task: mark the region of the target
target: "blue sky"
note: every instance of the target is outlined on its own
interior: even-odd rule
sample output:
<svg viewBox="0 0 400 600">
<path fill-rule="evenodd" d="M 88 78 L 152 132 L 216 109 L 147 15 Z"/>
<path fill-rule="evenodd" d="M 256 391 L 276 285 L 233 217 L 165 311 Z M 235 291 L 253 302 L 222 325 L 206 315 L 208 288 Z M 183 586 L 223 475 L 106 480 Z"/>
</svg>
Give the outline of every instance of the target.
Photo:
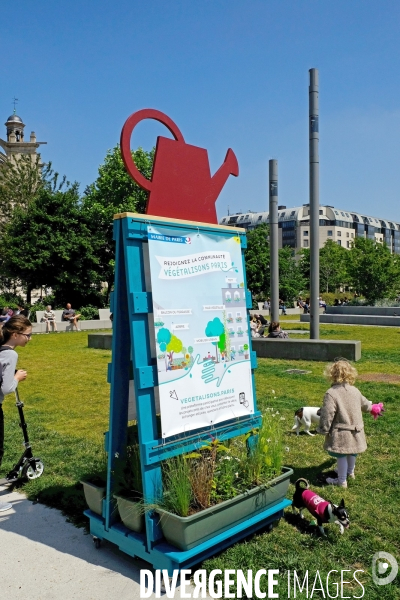
<svg viewBox="0 0 400 600">
<path fill-rule="evenodd" d="M 0 106 L 1 124 L 13 112 L 12 97 L 18 97 L 17 113 L 25 120 L 27 135 L 34 129 L 39 141 L 48 141 L 41 154 L 62 174 L 81 183 L 81 190 L 95 179 L 107 150 L 118 142 L 123 123 L 134 110 L 151 107 L 163 111 L 177 123 L 187 142 L 208 149 L 212 172 L 219 167 L 229 146 L 235 151 L 239 162 L 240 177 L 230 177 L 217 202 L 218 216 L 239 210 L 267 210 L 268 201 L 268 159 L 279 159 L 279 203 L 294 206 L 308 202 L 308 69 L 318 67 L 320 78 L 320 157 L 321 203 L 400 221 L 400 42 L 400 3 L 396 0 L 280 0 L 185 0 L 111 1 L 97 0 L 60 2 L 21 0 L 3 0 L 1 10 Z M 149 121 L 140 124 L 132 139 L 132 147 L 152 148 L 158 135 L 168 135 L 163 125 Z M 5 129 L 0 126 L 0 136 L 5 138 Z"/>
</svg>

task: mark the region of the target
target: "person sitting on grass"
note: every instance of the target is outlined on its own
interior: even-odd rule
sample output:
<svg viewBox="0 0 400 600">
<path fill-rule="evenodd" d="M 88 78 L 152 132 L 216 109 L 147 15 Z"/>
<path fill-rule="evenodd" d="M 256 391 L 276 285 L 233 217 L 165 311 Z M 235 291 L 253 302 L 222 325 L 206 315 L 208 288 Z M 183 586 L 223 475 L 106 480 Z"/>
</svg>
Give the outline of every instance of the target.
<svg viewBox="0 0 400 600">
<path fill-rule="evenodd" d="M 52 327 L 54 332 L 58 333 L 58 332 L 55 320 L 55 314 L 53 310 L 52 309 L 51 305 L 48 305 L 45 312 L 44 313 L 43 320 L 46 324 L 46 334 L 48 334 L 50 329 L 50 324 Z"/>
<path fill-rule="evenodd" d="M 72 329 L 75 325 L 76 331 L 80 331 L 80 330 L 77 323 L 79 318 L 80 318 L 81 314 L 76 314 L 75 310 L 73 309 L 72 308 L 70 303 L 66 303 L 66 309 L 63 311 L 62 316 L 63 320 L 71 323 Z"/>
<path fill-rule="evenodd" d="M 258 325 L 256 315 L 252 315 L 250 319 L 250 326 L 251 336 L 254 337 L 260 337 L 260 336 L 257 330 L 258 330 Z"/>
<path fill-rule="evenodd" d="M 268 329 L 269 333 L 268 338 L 277 338 L 286 339 L 289 337 L 287 332 L 283 331 L 282 330 L 279 322 L 271 322 Z"/>
</svg>

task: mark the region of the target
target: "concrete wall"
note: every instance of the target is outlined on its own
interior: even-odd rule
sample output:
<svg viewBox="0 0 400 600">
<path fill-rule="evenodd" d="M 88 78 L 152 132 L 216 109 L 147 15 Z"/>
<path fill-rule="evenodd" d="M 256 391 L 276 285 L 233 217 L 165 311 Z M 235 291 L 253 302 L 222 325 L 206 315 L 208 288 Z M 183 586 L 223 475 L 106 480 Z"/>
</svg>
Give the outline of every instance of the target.
<svg viewBox="0 0 400 600">
<path fill-rule="evenodd" d="M 361 359 L 361 341 L 321 340 L 285 339 L 257 338 L 252 338 L 252 347 L 259 358 L 270 358 L 292 360 L 302 360 L 331 361 L 340 356 L 352 361 L 357 361 Z"/>
<path fill-rule="evenodd" d="M 400 316 L 385 316 L 351 315 L 338 315 L 326 314 L 320 316 L 320 323 L 325 324 L 329 323 L 332 324 L 345 324 L 379 326 L 393 326 L 400 327 Z M 300 322 L 309 322 L 310 318 L 310 315 L 300 315 Z"/>
<path fill-rule="evenodd" d="M 88 334 L 88 347 L 90 348 L 111 350 L 112 346 L 112 333 L 97 333 L 95 334 Z"/>
<path fill-rule="evenodd" d="M 327 306 L 326 310 L 326 314 L 339 315 L 357 315 L 380 316 L 400 316 L 400 307 L 390 307 L 350 306 L 344 305 L 346 306 Z"/>
<path fill-rule="evenodd" d="M 90 320 L 82 321 L 78 320 L 78 328 L 83 331 L 86 330 L 109 329 L 111 330 L 112 326 L 111 322 L 108 318 L 107 320 Z M 66 332 L 74 330 L 69 322 L 56 322 L 57 330 L 59 331 Z M 46 323 L 32 323 L 32 329 L 33 333 L 46 333 Z M 52 328 L 50 324 L 50 331 L 52 331 Z"/>
</svg>

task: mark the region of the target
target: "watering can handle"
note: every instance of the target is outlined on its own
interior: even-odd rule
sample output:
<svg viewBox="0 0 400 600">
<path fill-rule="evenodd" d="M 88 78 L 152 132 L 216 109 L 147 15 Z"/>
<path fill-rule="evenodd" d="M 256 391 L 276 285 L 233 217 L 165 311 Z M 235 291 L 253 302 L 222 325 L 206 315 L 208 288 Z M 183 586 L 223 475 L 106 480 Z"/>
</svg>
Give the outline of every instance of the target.
<svg viewBox="0 0 400 600">
<path fill-rule="evenodd" d="M 185 142 L 183 136 L 176 124 L 166 115 L 160 111 L 153 109 L 142 109 L 129 116 L 122 129 L 120 142 L 122 158 L 128 172 L 138 185 L 150 192 L 152 187 L 152 182 L 142 175 L 137 168 L 132 157 L 130 145 L 131 136 L 134 128 L 140 121 L 149 118 L 159 121 L 167 127 L 177 141 Z"/>
</svg>

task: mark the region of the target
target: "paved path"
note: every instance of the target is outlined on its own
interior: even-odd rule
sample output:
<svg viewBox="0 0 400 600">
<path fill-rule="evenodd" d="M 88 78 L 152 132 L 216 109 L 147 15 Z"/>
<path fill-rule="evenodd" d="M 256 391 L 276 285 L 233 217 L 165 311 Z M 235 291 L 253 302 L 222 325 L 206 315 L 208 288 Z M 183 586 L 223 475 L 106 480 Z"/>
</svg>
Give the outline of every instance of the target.
<svg viewBox="0 0 400 600">
<path fill-rule="evenodd" d="M 91 536 L 66 521 L 64 516 L 58 511 L 29 501 L 21 494 L 0 486 L 0 500 L 12 503 L 13 507 L 10 511 L 0 513 L 0 581 L 1 589 L 0 598 L 11 600 L 134 600 L 140 598 L 139 578 L 140 568 L 150 568 L 147 563 L 133 559 L 121 552 L 113 544 L 105 544 L 98 551 L 94 547 Z"/>
</svg>

